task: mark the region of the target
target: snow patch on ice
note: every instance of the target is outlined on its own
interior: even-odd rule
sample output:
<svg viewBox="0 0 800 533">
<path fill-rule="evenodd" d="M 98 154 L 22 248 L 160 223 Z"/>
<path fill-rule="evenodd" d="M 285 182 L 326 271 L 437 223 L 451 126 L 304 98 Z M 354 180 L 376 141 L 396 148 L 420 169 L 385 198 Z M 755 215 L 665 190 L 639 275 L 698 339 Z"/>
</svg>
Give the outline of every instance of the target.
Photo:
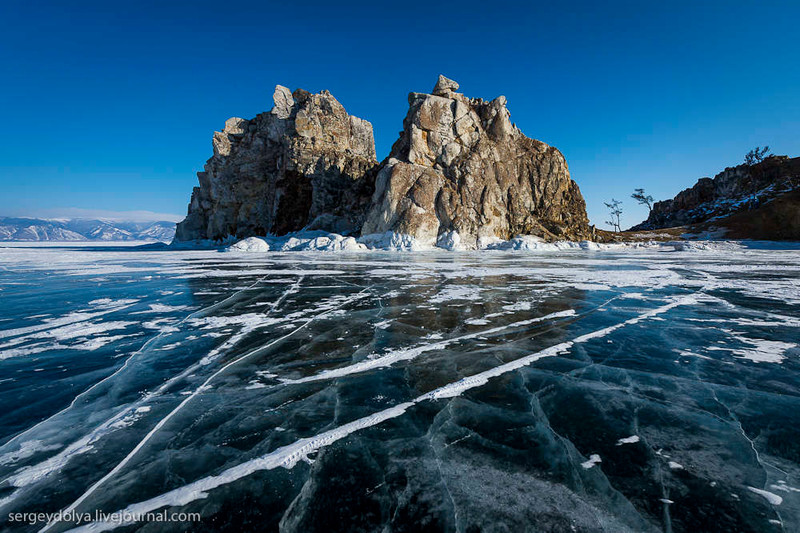
<svg viewBox="0 0 800 533">
<path fill-rule="evenodd" d="M 447 301 L 460 300 L 476 301 L 481 299 L 481 288 L 473 285 L 468 286 L 460 285 L 448 285 L 436 295 L 429 299 L 429 303 L 442 303 Z"/>
<path fill-rule="evenodd" d="M 602 462 L 601 457 L 597 454 L 592 454 L 587 461 L 581 463 L 581 466 L 585 469 L 590 469 L 596 465 Z"/>
<path fill-rule="evenodd" d="M 761 489 L 756 488 L 751 486 L 747 486 L 748 490 L 765 498 L 770 504 L 775 505 L 780 505 L 783 501 L 782 497 L 774 493 Z"/>
<path fill-rule="evenodd" d="M 30 440 L 21 442 L 17 450 L 0 455 L 0 465 L 8 465 L 13 464 L 21 460 L 26 459 L 32 456 L 36 453 L 55 450 L 60 448 L 60 445 L 46 445 L 42 440 Z"/>
<path fill-rule="evenodd" d="M 247 313 L 243 314 L 230 316 L 211 316 L 192 318 L 187 321 L 190 325 L 204 329 L 218 329 L 235 326 L 251 328 L 258 327 L 264 327 L 285 321 L 281 318 L 270 317 L 266 314 L 258 313 Z"/>
<path fill-rule="evenodd" d="M 138 302 L 140 300 L 134 299 L 120 299 L 103 298 L 90 301 L 88 304 L 94 307 L 103 308 L 107 309 L 117 307 L 126 307 L 133 304 Z"/>
<path fill-rule="evenodd" d="M 486 244 L 482 249 L 491 250 L 514 251 L 533 251 L 554 252 L 570 250 L 597 250 L 612 249 L 607 245 L 603 245 L 589 241 L 565 241 L 547 242 L 538 236 L 528 235 L 519 235 L 508 241 L 498 241 Z"/>
<path fill-rule="evenodd" d="M 269 244 L 264 239 L 256 237 L 248 237 L 228 247 L 226 251 L 233 252 L 267 252 L 271 249 Z"/>
<path fill-rule="evenodd" d="M 784 480 L 780 480 L 775 484 L 770 485 L 770 489 L 777 490 L 784 492 L 791 492 L 800 493 L 800 488 L 793 487 L 788 485 Z"/>
<path fill-rule="evenodd" d="M 705 355 L 698 354 L 689 350 L 683 349 L 675 349 L 679 354 L 680 356 L 687 357 L 695 357 L 708 360 L 714 361 L 716 360 Z"/>
<path fill-rule="evenodd" d="M 77 344 L 68 345 L 68 349 L 75 350 L 93 351 L 105 346 L 119 341 L 125 338 L 136 337 L 141 335 L 141 333 L 134 333 L 136 334 L 122 335 L 116 335 L 101 337 L 97 337 L 91 338 Z"/>
<path fill-rule="evenodd" d="M 410 235 L 391 232 L 363 235 L 357 241 L 371 250 L 404 251 L 418 251 L 433 249 L 432 243 L 426 243 L 416 239 Z"/>
<path fill-rule="evenodd" d="M 708 347 L 708 350 L 717 351 L 725 351 L 730 353 L 739 358 L 749 360 L 756 363 L 760 363 L 764 362 L 781 364 L 785 359 L 785 352 L 789 350 L 797 347 L 797 344 L 777 341 L 750 338 L 729 330 L 725 330 L 736 341 L 747 346 L 747 348 L 734 348 L 715 346 Z"/>
<path fill-rule="evenodd" d="M 158 303 L 153 304 L 149 304 L 149 310 L 144 312 L 153 313 L 166 313 L 185 310 L 188 306 L 182 305 L 176 306 Z"/>
<path fill-rule="evenodd" d="M 91 301 L 89 305 L 95 305 L 102 310 L 93 312 L 81 311 L 72 312 L 60 317 L 56 317 L 43 320 L 40 324 L 24 327 L 6 330 L 0 330 L 0 339 L 10 337 L 14 337 L 51 330 L 86 322 L 101 316 L 130 307 L 135 300 L 122 300 L 120 305 L 114 305 L 115 302 L 109 299 Z"/>
<path fill-rule="evenodd" d="M 151 406 L 142 406 L 137 408 L 136 408 L 126 415 L 109 424 L 109 428 L 114 429 L 120 429 L 132 426 L 135 423 L 151 410 Z"/>
<path fill-rule="evenodd" d="M 486 245 L 486 250 L 513 250 L 517 251 L 522 250 L 526 251 L 535 250 L 554 250 L 557 248 L 539 237 L 530 235 L 521 235 L 507 241 L 501 241 L 490 243 Z"/>
<path fill-rule="evenodd" d="M 47 351 L 64 349 L 93 351 L 109 344 L 125 338 L 140 335 L 141 333 L 107 336 L 98 336 L 89 338 L 93 335 L 99 335 L 108 331 L 121 330 L 136 324 L 136 322 L 126 321 L 110 321 L 106 322 L 83 322 L 71 323 L 58 327 L 37 332 L 8 341 L 4 344 L 5 350 L 0 350 L 0 360 L 40 353 Z M 33 342 L 34 343 L 19 347 L 18 344 Z M 71 344 L 63 344 L 68 341 L 78 341 Z"/>
<path fill-rule="evenodd" d="M 511 312 L 518 311 L 526 311 L 531 309 L 535 302 L 527 301 L 516 302 L 516 303 L 503 306 L 503 310 Z"/>
<path fill-rule="evenodd" d="M 174 320 L 166 318 L 161 318 L 150 321 L 142 322 L 141 326 L 147 329 L 157 330 L 161 333 L 172 333 L 180 331 L 178 327 L 174 326 L 175 322 Z"/>
</svg>

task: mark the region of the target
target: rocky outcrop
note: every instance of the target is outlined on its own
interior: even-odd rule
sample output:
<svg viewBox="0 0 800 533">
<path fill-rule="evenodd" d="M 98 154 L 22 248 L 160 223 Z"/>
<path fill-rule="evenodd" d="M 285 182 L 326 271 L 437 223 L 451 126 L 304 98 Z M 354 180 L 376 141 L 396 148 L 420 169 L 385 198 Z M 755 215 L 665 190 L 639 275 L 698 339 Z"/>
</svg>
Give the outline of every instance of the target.
<svg viewBox="0 0 800 533">
<path fill-rule="evenodd" d="M 454 244 L 472 248 L 500 239 L 509 239 L 519 234 L 536 235 L 547 240 L 586 239 L 591 237 L 584 201 L 577 185 L 570 178 L 565 159 L 556 148 L 525 136 L 511 123 L 505 97 L 500 96 L 491 101 L 468 98 L 456 92 L 459 85 L 441 75 L 431 94 L 413 93 L 409 95 L 410 108 L 403 124 L 403 132 L 377 173 L 373 203 L 362 230 L 363 234 L 380 233 L 389 231 L 412 236 L 424 243 L 447 242 L 448 248 Z"/>
<path fill-rule="evenodd" d="M 731 233 L 724 235 L 732 238 L 748 238 L 752 232 L 752 238 L 800 238 L 800 233 L 795 237 L 782 236 L 791 216 L 786 217 L 786 213 L 792 212 L 789 193 L 800 188 L 800 158 L 790 158 L 786 156 L 772 156 L 755 165 L 742 165 L 727 168 L 713 178 L 701 178 L 694 186 L 679 193 L 672 199 L 655 203 L 647 220 L 630 229 L 636 231 L 703 224 L 704 228 L 712 228 L 707 224 L 714 222 L 719 229 L 727 228 L 726 220 L 731 219 L 731 228 L 735 227 L 736 237 Z M 759 221 L 750 233 L 745 222 L 748 218 Z M 771 237 L 768 228 L 773 226 L 776 237 Z M 782 209 L 772 209 L 779 204 Z M 795 220 L 794 227 L 799 223 Z"/>
<path fill-rule="evenodd" d="M 194 188 L 186 219 L 177 226 L 176 241 L 256 236 L 271 234 L 280 235 L 307 227 L 345 234 L 358 231 L 363 223 L 373 191 L 374 177 L 371 173 L 377 165 L 372 128 L 369 122 L 348 114 L 340 103 L 327 90 L 314 95 L 299 89 L 293 92 L 278 85 L 273 94 L 274 108 L 250 120 L 235 118 L 228 119 L 223 130 L 213 135 L 214 154 L 198 174 L 200 186 Z"/>
<path fill-rule="evenodd" d="M 274 108 L 250 120 L 231 117 L 213 139 L 214 154 L 198 174 L 200 185 L 194 189 L 187 218 L 178 225 L 176 240 L 181 241 L 285 234 L 299 229 L 320 230 L 342 234 L 395 234 L 423 245 L 475 248 L 520 235 L 533 235 L 548 240 L 573 240 L 592 238 L 583 199 L 577 185 L 571 180 L 564 157 L 557 149 L 523 135 L 511 122 L 503 95 L 493 100 L 470 99 L 456 92 L 459 84 L 441 75 L 431 94 L 410 93 L 410 106 L 400 137 L 385 160 L 377 164 L 371 124 L 348 114 L 337 100 L 326 91 L 314 95 L 302 90 L 291 91 L 279 85 L 273 92 Z"/>
</svg>

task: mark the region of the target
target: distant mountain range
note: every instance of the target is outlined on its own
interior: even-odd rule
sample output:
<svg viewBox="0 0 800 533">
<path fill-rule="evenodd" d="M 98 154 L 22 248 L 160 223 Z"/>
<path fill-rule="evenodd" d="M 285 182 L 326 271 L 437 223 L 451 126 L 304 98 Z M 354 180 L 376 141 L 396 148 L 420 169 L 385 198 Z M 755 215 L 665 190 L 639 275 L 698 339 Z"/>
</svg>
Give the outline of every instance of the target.
<svg viewBox="0 0 800 533">
<path fill-rule="evenodd" d="M 0 241 L 158 241 L 171 242 L 174 236 L 176 224 L 168 221 L 146 222 L 124 221 L 115 221 L 103 219 L 45 219 L 10 217 L 0 217 Z"/>
</svg>

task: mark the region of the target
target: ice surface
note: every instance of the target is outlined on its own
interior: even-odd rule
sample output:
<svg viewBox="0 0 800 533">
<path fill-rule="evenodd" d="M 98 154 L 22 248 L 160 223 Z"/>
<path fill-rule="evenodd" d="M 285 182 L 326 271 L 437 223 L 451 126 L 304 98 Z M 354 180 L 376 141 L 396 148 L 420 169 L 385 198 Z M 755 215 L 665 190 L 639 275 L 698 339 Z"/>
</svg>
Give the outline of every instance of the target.
<svg viewBox="0 0 800 533">
<path fill-rule="evenodd" d="M 511 530 L 672 531 L 800 529 L 800 347 L 800 252 L 797 247 L 744 243 L 608 245 L 543 243 L 527 238 L 484 244 L 492 250 L 464 251 L 456 235 L 442 237 L 437 248 L 390 234 L 357 240 L 307 233 L 240 246 L 246 250 L 144 249 L 115 246 L 11 246 L 0 248 L 0 399 L 6 407 L 0 415 L 0 529 L 35 531 L 42 529 L 2 523 L 8 512 L 160 510 L 199 512 L 203 522 L 191 526 L 158 524 L 158 530 L 321 531 L 334 522 L 344 530 L 409 530 L 424 522 L 432 531 L 491 530 L 498 523 Z M 50 530 L 112 530 L 122 524 L 101 521 L 93 524 L 57 523 Z"/>
</svg>

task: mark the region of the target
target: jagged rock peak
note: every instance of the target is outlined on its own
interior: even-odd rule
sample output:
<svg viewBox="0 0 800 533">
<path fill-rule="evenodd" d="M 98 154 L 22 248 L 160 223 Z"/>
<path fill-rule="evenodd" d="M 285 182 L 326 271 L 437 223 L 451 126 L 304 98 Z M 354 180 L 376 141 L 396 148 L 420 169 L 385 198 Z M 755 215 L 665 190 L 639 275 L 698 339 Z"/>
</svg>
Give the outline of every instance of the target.
<svg viewBox="0 0 800 533">
<path fill-rule="evenodd" d="M 349 115 L 344 108 L 328 91 L 312 94 L 300 88 L 293 92 L 279 84 L 273 91 L 273 109 L 248 120 L 235 117 L 227 120 L 224 128 L 213 135 L 213 155 L 207 162 L 203 172 L 198 173 L 199 187 L 195 187 L 186 219 L 178 225 L 176 240 L 219 239 L 285 233 L 301 229 L 313 223 L 316 227 L 342 233 L 357 231 L 363 222 L 373 188 L 374 178 L 370 173 L 377 164 L 372 126 L 368 121 Z"/>
<path fill-rule="evenodd" d="M 294 107 L 295 101 L 290 90 L 286 87 L 280 85 L 276 85 L 273 95 L 273 99 L 274 105 L 271 113 L 280 118 L 284 119 L 289 118 L 293 107 Z"/>
<path fill-rule="evenodd" d="M 449 96 L 453 93 L 459 89 L 459 84 L 453 80 L 450 79 L 440 74 L 437 82 L 432 92 L 433 95 L 442 96 Z"/>
<path fill-rule="evenodd" d="M 386 160 L 377 164 L 371 123 L 350 115 L 327 90 L 314 94 L 304 90 L 275 86 L 272 109 L 249 120 L 233 117 L 213 137 L 214 153 L 198 176 L 200 186 L 194 189 L 187 218 L 178 225 L 176 240 L 214 239 L 283 234 L 303 228 L 357 234 L 393 232 L 415 238 L 422 243 L 473 248 L 518 235 L 535 235 L 548 240 L 592 238 L 583 199 L 577 186 L 570 178 L 564 157 L 557 149 L 523 135 L 511 122 L 504 95 L 489 101 L 466 98 L 455 81 L 440 75 L 432 94 L 411 93 L 403 130 Z"/>
<path fill-rule="evenodd" d="M 456 232 L 465 247 L 476 247 L 496 239 L 508 239 L 520 234 L 537 235 L 548 240 L 591 238 L 584 201 L 576 184 L 570 178 L 565 159 L 557 149 L 525 136 L 511 123 L 506 98 L 502 95 L 488 102 L 452 92 L 459 85 L 441 75 L 432 94 L 414 93 L 409 94 L 409 108 L 400 137 L 393 146 L 390 155 L 382 164 L 377 176 L 371 209 L 362 230 L 363 234 L 391 231 L 410 235 L 423 242 L 434 243 Z"/>
</svg>

